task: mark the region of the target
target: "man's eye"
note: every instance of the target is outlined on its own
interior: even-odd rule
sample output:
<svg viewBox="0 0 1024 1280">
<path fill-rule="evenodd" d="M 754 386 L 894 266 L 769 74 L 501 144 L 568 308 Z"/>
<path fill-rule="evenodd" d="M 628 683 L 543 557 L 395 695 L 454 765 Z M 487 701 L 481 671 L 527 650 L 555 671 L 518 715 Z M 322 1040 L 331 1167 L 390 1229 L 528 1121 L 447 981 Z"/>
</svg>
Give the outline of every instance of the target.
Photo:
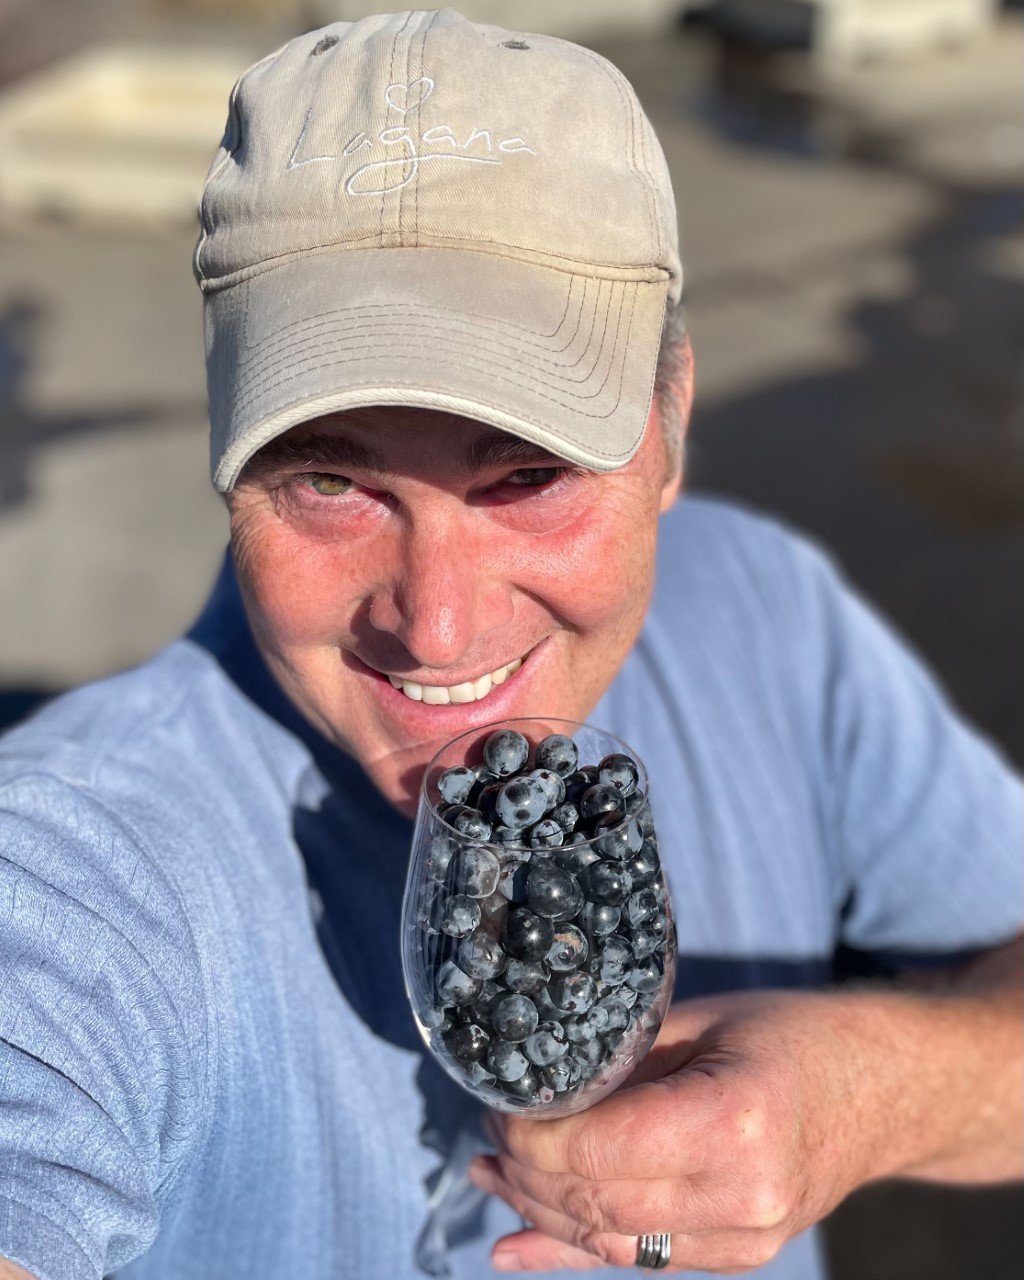
<svg viewBox="0 0 1024 1280">
<path fill-rule="evenodd" d="M 306 473 L 304 480 L 318 495 L 331 497 L 336 496 L 343 496 L 351 491 L 353 487 L 353 481 L 346 477 L 330 473 Z"/>
<path fill-rule="evenodd" d="M 506 479 L 505 483 L 521 487 L 542 487 L 559 478 L 567 468 L 557 467 L 546 467 L 542 468 L 521 468 L 511 473 Z"/>
</svg>

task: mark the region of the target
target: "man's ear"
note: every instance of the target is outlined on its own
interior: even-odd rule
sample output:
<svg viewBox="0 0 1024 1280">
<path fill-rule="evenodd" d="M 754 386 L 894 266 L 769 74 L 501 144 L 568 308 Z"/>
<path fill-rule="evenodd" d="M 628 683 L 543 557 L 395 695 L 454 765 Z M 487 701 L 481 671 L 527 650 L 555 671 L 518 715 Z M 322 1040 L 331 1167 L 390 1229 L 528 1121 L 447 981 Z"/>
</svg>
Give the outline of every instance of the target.
<svg viewBox="0 0 1024 1280">
<path fill-rule="evenodd" d="M 655 397 L 652 409 L 657 418 L 658 429 L 663 432 L 669 425 L 673 439 L 673 447 L 666 450 L 668 464 L 660 501 L 659 513 L 665 513 L 678 498 L 684 475 L 685 442 L 689 427 L 694 394 L 693 354 L 688 335 L 684 334 L 669 365 L 670 377 L 665 379 L 662 394 L 670 398 L 670 409 L 673 419 L 671 424 L 662 423 L 662 407 L 659 397 Z"/>
</svg>

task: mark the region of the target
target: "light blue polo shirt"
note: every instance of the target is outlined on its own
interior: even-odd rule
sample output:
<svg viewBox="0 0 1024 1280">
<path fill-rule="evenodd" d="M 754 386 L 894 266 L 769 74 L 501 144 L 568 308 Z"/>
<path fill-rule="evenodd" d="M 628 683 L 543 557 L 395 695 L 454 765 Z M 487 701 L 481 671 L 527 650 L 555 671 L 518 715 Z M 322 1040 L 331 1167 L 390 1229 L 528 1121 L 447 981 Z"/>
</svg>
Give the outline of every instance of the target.
<svg viewBox="0 0 1024 1280">
<path fill-rule="evenodd" d="M 504 1205 L 467 1188 L 459 1173 L 478 1142 L 476 1105 L 424 1054 L 404 997 L 397 937 L 411 826 L 379 797 L 355 763 L 322 742 L 291 710 L 255 655 L 229 567 L 194 631 L 136 670 L 63 696 L 0 742 L 0 1251 L 43 1280 L 341 1280 L 412 1280 L 430 1272 L 480 1280 L 494 1239 L 520 1224 Z M 916 660 L 847 588 L 818 550 L 771 522 L 723 504 L 687 496 L 663 521 L 655 597 L 641 637 L 591 719 L 629 741 L 646 761 L 681 944 L 679 995 L 762 986 L 817 987 L 831 979 L 840 948 L 859 953 L 861 968 L 963 952 L 1007 940 L 1022 929 L 1024 805 L 1020 783 L 993 749 L 960 721 Z M 812 1232 L 795 1240 L 760 1274 L 780 1280 L 813 1280 L 823 1269 Z"/>
</svg>

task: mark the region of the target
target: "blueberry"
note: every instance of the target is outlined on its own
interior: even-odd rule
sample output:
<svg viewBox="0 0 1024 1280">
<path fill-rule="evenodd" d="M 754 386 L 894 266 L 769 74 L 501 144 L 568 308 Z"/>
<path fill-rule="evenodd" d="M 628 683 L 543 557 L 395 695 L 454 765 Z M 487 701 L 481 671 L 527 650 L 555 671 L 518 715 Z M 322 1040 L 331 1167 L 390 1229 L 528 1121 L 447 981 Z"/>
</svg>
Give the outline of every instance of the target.
<svg viewBox="0 0 1024 1280">
<path fill-rule="evenodd" d="M 477 776 L 472 769 L 462 766 L 447 769 L 438 779 L 437 788 L 444 802 L 450 805 L 463 805 L 467 803 L 473 789 L 477 783 Z"/>
<path fill-rule="evenodd" d="M 551 1065 L 561 1060 L 567 1052 L 567 1037 L 564 1027 L 559 1022 L 549 1021 L 540 1024 L 526 1040 L 523 1046 L 524 1053 L 533 1064 L 542 1067 Z"/>
<path fill-rule="evenodd" d="M 631 938 L 633 949 L 637 960 L 643 959 L 654 954 L 659 948 L 660 940 L 648 924 L 633 931 Z"/>
<path fill-rule="evenodd" d="M 582 1013 L 587 1011 L 596 1001 L 596 986 L 592 977 L 584 971 L 578 971 L 571 974 L 553 978 L 547 988 L 551 1001 L 563 1013 Z"/>
<path fill-rule="evenodd" d="M 455 845 L 448 835 L 439 833 L 431 837 L 426 866 L 428 877 L 433 881 L 440 883 L 444 881 L 447 869 L 455 850 Z"/>
<path fill-rule="evenodd" d="M 502 787 L 495 804 L 496 816 L 504 826 L 516 829 L 530 826 L 543 818 L 547 808 L 547 793 L 544 787 L 538 780 L 526 777 L 515 777 L 507 781 Z"/>
<path fill-rule="evenodd" d="M 631 927 L 635 929 L 648 922 L 658 915 L 659 905 L 656 894 L 650 888 L 640 890 L 631 894 L 624 907 L 624 912 Z"/>
<path fill-rule="evenodd" d="M 636 790 L 639 780 L 639 771 L 635 763 L 629 756 L 619 753 L 613 753 L 603 758 L 598 765 L 598 773 L 599 781 L 615 787 L 624 798 L 631 796 Z"/>
<path fill-rule="evenodd" d="M 567 973 L 581 968 L 586 961 L 589 949 L 586 937 L 578 928 L 570 924 L 561 924 L 556 928 L 553 942 L 545 956 L 545 961 L 553 973 Z"/>
<path fill-rule="evenodd" d="M 639 852 L 643 844 L 643 836 L 638 823 L 635 819 L 624 817 L 619 811 L 604 815 L 596 820 L 593 826 L 595 846 L 603 856 L 615 860 L 624 860 Z"/>
<path fill-rule="evenodd" d="M 592 822 L 608 813 L 624 813 L 623 797 L 615 787 L 609 784 L 599 782 L 588 788 L 582 795 L 579 801 L 579 809 L 583 819 Z"/>
<path fill-rule="evenodd" d="M 565 1034 L 568 1041 L 574 1046 L 591 1043 L 597 1036 L 597 1028 L 591 1020 L 589 1012 L 566 1017 L 564 1024 Z"/>
<path fill-rule="evenodd" d="M 441 885 L 428 881 L 417 904 L 416 917 L 416 923 L 423 930 L 429 934 L 436 934 L 439 930 L 445 895 Z"/>
<path fill-rule="evenodd" d="M 627 1011 L 633 1009 L 638 997 L 637 992 L 627 985 L 623 985 L 614 992 L 614 997 L 618 1000 L 626 1007 Z"/>
<path fill-rule="evenodd" d="M 634 968 L 635 958 L 633 949 L 628 941 L 620 935 L 611 935 L 604 942 L 600 950 L 594 957 L 598 975 L 602 982 L 615 985 L 624 981 Z"/>
<path fill-rule="evenodd" d="M 530 867 L 528 862 L 517 862 L 511 864 L 503 874 L 500 883 L 500 888 L 503 895 L 515 906 L 525 906 L 527 899 L 527 892 L 528 878 Z"/>
<path fill-rule="evenodd" d="M 580 922 L 582 927 L 595 937 L 602 937 L 614 932 L 619 925 L 621 917 L 621 909 L 617 906 L 591 902 L 587 902 L 580 915 Z"/>
<path fill-rule="evenodd" d="M 565 777 L 566 793 L 566 800 L 574 804 L 578 808 L 583 795 L 592 786 L 597 782 L 597 771 L 583 767 Z"/>
<path fill-rule="evenodd" d="M 493 1086 L 496 1082 L 494 1074 L 487 1070 L 481 1062 L 473 1062 L 466 1065 L 465 1073 L 470 1082 L 478 1087 Z"/>
<path fill-rule="evenodd" d="M 530 1064 L 518 1045 L 501 1039 L 493 1040 L 487 1051 L 487 1066 L 497 1079 L 504 1082 L 512 1082 L 523 1076 L 529 1068 Z"/>
<path fill-rule="evenodd" d="M 496 892 L 484 898 L 471 900 L 478 903 L 480 909 L 482 921 L 488 926 L 488 932 L 497 933 L 503 927 L 508 908 L 508 900 L 497 890 Z"/>
<path fill-rule="evenodd" d="M 486 841 L 490 839 L 492 829 L 491 825 L 480 811 L 466 806 L 458 806 L 447 814 L 446 821 L 468 839 L 479 841 Z"/>
<path fill-rule="evenodd" d="M 638 789 L 625 799 L 625 810 L 629 815 L 637 818 L 644 830 L 645 835 L 653 835 L 654 827 L 646 793 L 642 789 Z"/>
<path fill-rule="evenodd" d="M 513 902 L 516 889 L 516 874 L 519 868 L 517 864 L 511 862 L 501 870 L 497 892 L 509 903 Z"/>
<path fill-rule="evenodd" d="M 485 1026 L 490 1024 L 492 1009 L 496 1002 L 507 994 L 505 988 L 493 980 L 485 980 L 479 994 L 467 1005 L 462 1008 L 463 1021 L 476 1021 Z"/>
<path fill-rule="evenodd" d="M 425 1027 L 431 1030 L 439 1030 L 443 1033 L 449 1029 L 452 1024 L 450 1016 L 445 1009 L 433 1007 L 423 1012 L 420 1016 L 420 1020 Z"/>
<path fill-rule="evenodd" d="M 538 767 L 549 770 L 564 778 L 576 771 L 578 760 L 578 748 L 571 738 L 560 734 L 552 734 L 542 740 L 538 745 L 535 752 L 535 762 Z"/>
<path fill-rule="evenodd" d="M 608 1015 L 607 1030 L 612 1031 L 624 1029 L 629 1021 L 629 1009 L 624 1001 L 616 995 L 602 997 L 594 1008 L 603 1008 Z"/>
<path fill-rule="evenodd" d="M 509 994 L 497 1003 L 492 1012 L 492 1023 L 494 1028 L 503 1039 L 516 1043 L 522 1042 L 536 1030 L 539 1022 L 539 1016 L 536 1006 L 528 996 L 521 994 Z"/>
<path fill-rule="evenodd" d="M 661 941 L 667 940 L 671 927 L 667 917 L 663 914 L 659 914 L 648 920 L 648 926 L 658 939 Z"/>
<path fill-rule="evenodd" d="M 546 769 L 534 769 L 528 776 L 539 783 L 544 787 L 547 798 L 547 809 L 551 810 L 559 805 L 564 801 L 566 792 L 565 782 L 556 772 Z"/>
<path fill-rule="evenodd" d="M 481 918 L 481 907 L 475 899 L 465 895 L 454 895 L 445 902 L 441 917 L 441 930 L 452 937 L 459 938 L 467 936 L 479 925 Z"/>
<path fill-rule="evenodd" d="M 608 1010 L 598 1001 L 584 1016 L 597 1034 L 602 1034 L 609 1029 L 611 1019 Z"/>
<path fill-rule="evenodd" d="M 549 980 L 550 972 L 544 964 L 538 961 L 526 961 L 518 959 L 510 959 L 503 975 L 504 982 L 509 991 L 519 994 L 533 995 Z"/>
<path fill-rule="evenodd" d="M 542 1022 L 561 1022 L 566 1015 L 567 1010 L 557 1007 L 551 998 L 546 985 L 531 995 L 537 1008 Z"/>
<path fill-rule="evenodd" d="M 483 1058 L 490 1043 L 491 1037 L 482 1027 L 475 1023 L 469 1023 L 454 1028 L 447 1040 L 453 1056 L 462 1063 L 477 1062 Z"/>
<path fill-rule="evenodd" d="M 506 922 L 505 939 L 505 947 L 510 955 L 520 960 L 535 961 L 542 959 L 550 947 L 554 938 L 554 926 L 551 920 L 539 916 L 532 911 L 525 908 L 518 908 L 511 911 Z"/>
<path fill-rule="evenodd" d="M 571 801 L 565 800 L 551 811 L 550 816 L 567 834 L 573 832 L 580 819 L 579 810 Z"/>
<path fill-rule="evenodd" d="M 438 997 L 445 1006 L 465 1005 L 474 999 L 482 989 L 482 981 L 468 974 L 452 961 L 448 960 L 442 963 L 437 972 L 436 983 Z"/>
<path fill-rule="evenodd" d="M 483 747 L 484 763 L 488 769 L 499 777 L 504 778 L 516 773 L 526 766 L 529 755 L 529 743 L 523 735 L 513 730 L 497 730 L 489 736 Z"/>
<path fill-rule="evenodd" d="M 567 1092 L 579 1080 L 579 1071 L 576 1067 L 575 1078 L 573 1070 L 569 1063 L 564 1059 L 549 1065 L 541 1066 L 538 1074 L 543 1085 L 547 1086 L 556 1094 Z"/>
<path fill-rule="evenodd" d="M 527 880 L 528 905 L 537 915 L 554 920 L 571 919 L 583 906 L 583 894 L 575 877 L 548 861 L 532 865 Z"/>
<path fill-rule="evenodd" d="M 618 906 L 625 902 L 631 892 L 632 884 L 629 874 L 621 864 L 602 861 L 588 866 L 581 875 L 580 883 L 587 900 L 602 905 Z"/>
<path fill-rule="evenodd" d="M 582 835 L 576 835 L 569 838 L 553 855 L 556 865 L 574 875 L 579 876 L 586 867 L 599 860 L 600 856 L 594 848 L 586 842 Z"/>
<path fill-rule="evenodd" d="M 604 1047 L 595 1036 L 593 1040 L 573 1046 L 570 1052 L 571 1058 L 580 1064 L 584 1077 L 592 1076 L 604 1061 L 605 1051 Z"/>
<path fill-rule="evenodd" d="M 474 796 L 474 805 L 491 827 L 499 825 L 496 810 L 496 801 L 502 785 L 500 781 L 496 781 L 484 787 Z M 487 838 L 493 842 L 494 836 L 493 828 Z"/>
<path fill-rule="evenodd" d="M 546 818 L 535 824 L 529 831 L 528 840 L 531 847 L 537 849 L 552 849 L 563 845 L 565 833 L 558 823 L 550 818 Z"/>
<path fill-rule="evenodd" d="M 662 974 L 654 959 L 649 958 L 638 961 L 626 980 L 628 985 L 641 996 L 656 991 L 662 980 Z"/>
<path fill-rule="evenodd" d="M 517 849 L 522 850 L 526 847 L 523 830 L 511 828 L 501 824 L 493 826 L 490 843 L 500 845 L 511 850 Z M 523 860 L 529 855 L 524 855 Z"/>
<path fill-rule="evenodd" d="M 486 788 L 502 781 L 498 776 L 483 765 L 479 765 L 472 768 L 476 780 L 469 799 L 466 803 L 474 807 L 479 807 L 478 801 L 479 797 Z"/>
<path fill-rule="evenodd" d="M 535 1103 L 541 1100 L 539 1096 L 541 1089 L 541 1083 L 535 1070 L 531 1067 L 515 1080 L 505 1082 L 501 1085 L 503 1093 L 515 1100 L 526 1104 Z"/>
<path fill-rule="evenodd" d="M 458 889 L 473 898 L 487 898 L 496 891 L 500 877 L 500 865 L 496 856 L 489 850 L 479 847 L 466 847 L 459 853 L 455 870 L 455 882 Z"/>
<path fill-rule="evenodd" d="M 632 880 L 634 890 L 644 889 L 651 885 L 657 876 L 660 869 L 660 859 L 656 849 L 650 840 L 645 840 L 639 851 L 631 858 L 627 864 Z"/>
<path fill-rule="evenodd" d="M 458 952 L 459 967 L 473 978 L 490 979 L 501 973 L 507 961 L 507 957 L 498 943 L 493 937 L 482 931 L 477 931 L 462 940 Z"/>
<path fill-rule="evenodd" d="M 624 1038 L 626 1033 L 624 1028 L 612 1028 L 602 1035 L 602 1042 L 609 1056 L 614 1053 Z"/>
</svg>

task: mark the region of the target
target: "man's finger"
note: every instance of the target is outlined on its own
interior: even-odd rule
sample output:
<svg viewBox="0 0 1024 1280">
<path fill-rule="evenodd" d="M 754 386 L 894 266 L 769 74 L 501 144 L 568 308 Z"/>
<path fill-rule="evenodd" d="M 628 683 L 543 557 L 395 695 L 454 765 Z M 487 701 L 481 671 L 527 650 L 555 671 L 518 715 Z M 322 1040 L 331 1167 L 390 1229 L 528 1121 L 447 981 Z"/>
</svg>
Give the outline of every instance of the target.
<svg viewBox="0 0 1024 1280">
<path fill-rule="evenodd" d="M 513 1187 L 531 1198 L 593 1229 L 628 1234 L 670 1233 L 675 1231 L 696 1234 L 729 1226 L 729 1206 L 720 1192 L 712 1203 L 687 1179 L 638 1179 L 597 1182 L 571 1174 L 541 1172 L 520 1163 L 510 1156 L 502 1155 L 496 1158 L 494 1171 Z"/>
<path fill-rule="evenodd" d="M 575 1252 L 589 1256 L 591 1268 L 600 1262 L 619 1267 L 635 1266 L 638 1234 L 656 1234 L 653 1230 L 628 1235 L 593 1231 L 538 1202 L 510 1185 L 492 1162 L 477 1171 L 475 1179 L 485 1190 L 500 1197 L 537 1230 L 517 1233 L 497 1241 L 494 1252 L 495 1264 L 503 1252 L 516 1255 L 516 1263 L 500 1268 L 506 1270 L 552 1270 L 562 1266 L 578 1268 Z M 671 1270 L 741 1271 L 765 1264 L 773 1258 L 784 1240 L 785 1232 L 762 1230 L 732 1230 L 693 1236 L 682 1233 L 671 1233 L 672 1259 Z"/>
<path fill-rule="evenodd" d="M 743 1272 L 768 1263 L 777 1251 L 778 1245 L 764 1233 L 752 1231 L 699 1239 L 678 1235 L 672 1236 L 672 1261 L 666 1273 L 683 1270 L 727 1274 Z M 602 1265 L 591 1253 L 574 1247 L 540 1230 L 530 1229 L 500 1239 L 491 1253 L 496 1270 L 503 1271 L 542 1272 L 566 1269 L 591 1270 Z"/>
<path fill-rule="evenodd" d="M 492 1262 L 496 1270 L 516 1272 L 570 1270 L 594 1270 L 602 1265 L 591 1253 L 576 1248 L 541 1231 L 532 1228 L 501 1238 L 492 1251 Z"/>
<path fill-rule="evenodd" d="M 547 1236 L 590 1254 L 592 1267 L 599 1261 L 626 1268 L 635 1264 L 636 1238 L 593 1231 L 568 1217 L 540 1203 L 513 1187 L 500 1175 L 494 1162 L 488 1162 L 475 1168 L 473 1181 L 484 1190 L 501 1198 L 521 1217 Z"/>
<path fill-rule="evenodd" d="M 545 1172 L 568 1172 L 591 1180 L 680 1177 L 701 1170 L 723 1108 L 724 1084 L 703 1073 L 686 1071 L 620 1091 L 578 1115 L 539 1122 L 504 1115 L 497 1126 L 499 1145 L 519 1162 Z"/>
</svg>

